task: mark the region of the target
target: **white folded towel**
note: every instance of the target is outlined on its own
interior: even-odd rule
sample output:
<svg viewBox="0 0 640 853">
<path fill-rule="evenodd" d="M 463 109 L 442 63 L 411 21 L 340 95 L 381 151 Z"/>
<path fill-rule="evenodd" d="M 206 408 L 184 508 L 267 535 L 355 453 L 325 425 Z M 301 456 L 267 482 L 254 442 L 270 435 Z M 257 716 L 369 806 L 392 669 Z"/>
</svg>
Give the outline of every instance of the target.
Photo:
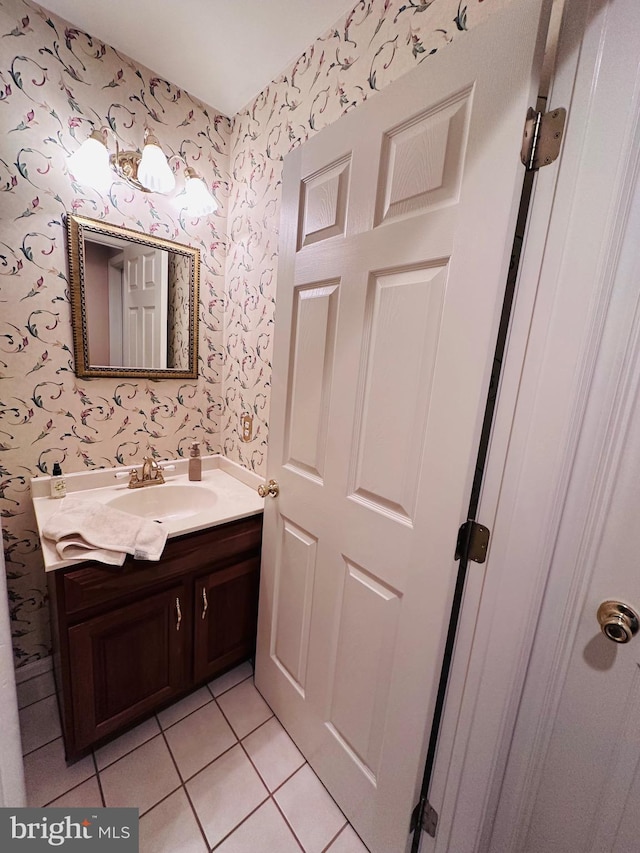
<svg viewBox="0 0 640 853">
<path fill-rule="evenodd" d="M 132 554 L 135 559 L 157 561 L 161 556 L 167 537 L 167 530 L 161 523 L 138 517 L 107 506 L 99 502 L 69 497 L 62 498 L 60 509 L 46 521 L 43 527 L 43 537 L 56 541 L 56 550 L 62 560 L 94 560 L 113 565 L 122 565 L 127 554 Z"/>
</svg>

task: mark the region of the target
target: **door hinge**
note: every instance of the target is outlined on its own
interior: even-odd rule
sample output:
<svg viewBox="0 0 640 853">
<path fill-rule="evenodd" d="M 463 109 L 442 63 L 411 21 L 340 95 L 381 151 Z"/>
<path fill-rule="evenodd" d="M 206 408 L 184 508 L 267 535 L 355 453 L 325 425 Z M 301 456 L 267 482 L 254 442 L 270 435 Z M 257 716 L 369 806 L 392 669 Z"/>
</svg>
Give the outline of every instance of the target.
<svg viewBox="0 0 640 853">
<path fill-rule="evenodd" d="M 481 563 L 485 562 L 487 553 L 490 536 L 490 530 L 486 527 L 473 520 L 469 519 L 459 528 L 454 559 L 458 560 L 462 558 L 476 562 Z"/>
<path fill-rule="evenodd" d="M 528 171 L 536 170 L 555 161 L 559 155 L 566 118 L 566 108 L 560 108 L 544 113 L 529 108 L 525 123 L 521 153 L 521 159 Z"/>
<path fill-rule="evenodd" d="M 438 820 L 438 813 L 431 805 L 426 797 L 423 797 L 413 810 L 411 820 L 410 831 L 413 832 L 417 829 L 422 830 L 435 839 Z"/>
</svg>

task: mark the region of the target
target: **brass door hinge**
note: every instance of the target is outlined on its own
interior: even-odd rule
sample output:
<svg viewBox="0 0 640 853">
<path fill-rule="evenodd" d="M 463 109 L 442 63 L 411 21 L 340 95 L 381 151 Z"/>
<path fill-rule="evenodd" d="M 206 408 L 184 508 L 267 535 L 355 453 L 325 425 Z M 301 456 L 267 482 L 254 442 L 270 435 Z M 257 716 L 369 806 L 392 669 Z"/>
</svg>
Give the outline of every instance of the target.
<svg viewBox="0 0 640 853">
<path fill-rule="evenodd" d="M 454 559 L 458 560 L 462 558 L 476 562 L 481 563 L 485 562 L 487 553 L 490 536 L 490 530 L 486 527 L 473 520 L 469 519 L 459 528 Z"/>
<path fill-rule="evenodd" d="M 521 159 L 528 171 L 536 170 L 553 162 L 559 156 L 566 119 L 566 108 L 560 108 L 544 113 L 529 108 L 525 123 L 521 153 Z"/>
<path fill-rule="evenodd" d="M 438 813 L 431 805 L 426 797 L 423 797 L 413 811 L 411 820 L 410 831 L 413 832 L 418 828 L 435 839 L 438 820 Z"/>
</svg>

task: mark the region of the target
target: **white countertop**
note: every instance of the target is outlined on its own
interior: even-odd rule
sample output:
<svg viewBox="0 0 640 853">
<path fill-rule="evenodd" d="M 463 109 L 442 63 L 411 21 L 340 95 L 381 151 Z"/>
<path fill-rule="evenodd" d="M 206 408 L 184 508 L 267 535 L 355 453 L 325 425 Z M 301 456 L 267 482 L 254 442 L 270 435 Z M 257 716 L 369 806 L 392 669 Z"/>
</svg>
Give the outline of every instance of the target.
<svg viewBox="0 0 640 853">
<path fill-rule="evenodd" d="M 163 520 L 163 524 L 167 529 L 169 538 L 190 533 L 260 513 L 264 506 L 264 499 L 257 494 L 257 486 L 264 481 L 257 475 L 221 456 L 202 456 L 202 480 L 193 484 L 211 490 L 212 494 L 211 504 L 204 502 L 201 511 L 183 518 Z M 67 495 L 106 503 L 119 495 L 129 492 L 127 478 L 119 479 L 114 476 L 135 466 L 126 466 L 118 468 L 100 469 L 65 475 Z M 77 564 L 78 561 L 60 560 L 53 541 L 42 537 L 42 528 L 46 521 L 63 506 L 64 499 L 50 498 L 50 476 L 31 478 L 31 491 L 46 572 Z M 166 484 L 188 484 L 188 459 L 162 461 L 160 465 L 175 465 L 175 470 L 163 471 Z M 143 487 L 147 489 L 163 489 L 162 485 Z"/>
</svg>

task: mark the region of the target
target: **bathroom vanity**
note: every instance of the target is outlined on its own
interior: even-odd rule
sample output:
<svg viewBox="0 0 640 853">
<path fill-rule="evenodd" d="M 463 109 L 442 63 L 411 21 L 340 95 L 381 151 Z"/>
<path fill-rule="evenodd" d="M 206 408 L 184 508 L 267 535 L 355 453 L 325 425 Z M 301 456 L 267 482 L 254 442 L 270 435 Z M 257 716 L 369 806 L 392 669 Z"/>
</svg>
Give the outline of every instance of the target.
<svg viewBox="0 0 640 853">
<path fill-rule="evenodd" d="M 253 655 L 255 646 L 262 526 L 262 501 L 250 485 L 236 481 L 226 472 L 204 470 L 203 481 L 211 486 L 217 508 L 213 523 L 207 523 L 205 509 L 180 520 L 168 520 L 170 534 L 159 562 L 144 562 L 128 557 L 121 568 L 91 561 L 62 565 L 51 558 L 52 543 L 43 539 L 51 605 L 54 663 L 67 760 L 73 762 L 100 744 Z M 39 502 L 34 489 L 34 504 L 39 527 L 56 502 L 43 497 Z M 86 491 L 87 497 L 102 499 L 105 488 Z"/>
</svg>

